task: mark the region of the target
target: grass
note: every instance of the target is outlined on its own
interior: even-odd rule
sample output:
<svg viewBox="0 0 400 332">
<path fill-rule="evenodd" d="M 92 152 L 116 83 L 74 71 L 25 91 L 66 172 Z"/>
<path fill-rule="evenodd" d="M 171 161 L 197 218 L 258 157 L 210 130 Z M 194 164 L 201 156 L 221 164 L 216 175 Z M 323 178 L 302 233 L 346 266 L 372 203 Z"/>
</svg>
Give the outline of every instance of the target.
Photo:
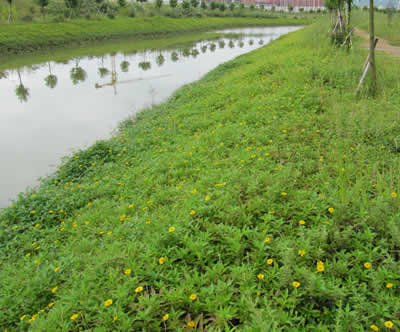
<svg viewBox="0 0 400 332">
<path fill-rule="evenodd" d="M 0 53 L 4 55 L 12 53 L 23 53 L 56 47 L 64 46 L 67 44 L 115 38 L 127 37 L 139 39 L 147 39 L 154 38 L 159 39 L 164 35 L 210 30 L 218 28 L 237 26 L 261 26 L 300 25 L 310 23 L 309 19 L 270 18 L 266 19 L 248 18 L 187 18 L 175 19 L 163 17 L 143 17 L 135 18 L 119 17 L 114 20 L 107 19 L 87 20 L 73 20 L 68 22 L 56 23 L 49 23 L 25 25 L 9 25 L 0 27 Z"/>
<path fill-rule="evenodd" d="M 107 141 L 101 141 L 67 158 L 57 173 L 42 184 L 39 190 L 22 195 L 0 216 L 0 328 L 12 330 L 186 331 L 190 330 L 231 331 L 369 331 L 372 324 L 382 331 L 396 330 L 400 325 L 399 208 L 400 204 L 399 89 L 400 68 L 392 58 L 377 53 L 380 91 L 375 99 L 368 98 L 364 90 L 360 96 L 354 95 L 366 53 L 356 46 L 350 54 L 331 47 L 327 33 L 329 22 L 321 22 L 281 38 L 267 46 L 222 65 L 200 80 L 181 89 L 165 103 L 147 110 L 121 124 L 120 134 Z"/>
<path fill-rule="evenodd" d="M 391 22 L 389 22 L 388 15 L 380 12 L 375 12 L 375 32 L 378 37 L 385 39 L 395 46 L 400 46 L 400 33 L 399 35 L 400 27 L 400 13 L 398 12 L 393 14 Z M 353 19 L 356 26 L 365 31 L 369 32 L 368 15 L 368 11 L 363 11 L 359 10 L 355 12 Z"/>
</svg>

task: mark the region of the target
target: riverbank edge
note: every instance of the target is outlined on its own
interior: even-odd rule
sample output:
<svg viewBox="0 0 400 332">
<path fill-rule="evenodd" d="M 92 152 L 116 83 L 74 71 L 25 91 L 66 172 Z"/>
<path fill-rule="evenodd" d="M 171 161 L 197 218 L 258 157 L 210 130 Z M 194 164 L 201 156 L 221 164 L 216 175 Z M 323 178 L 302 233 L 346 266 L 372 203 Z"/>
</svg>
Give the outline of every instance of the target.
<svg viewBox="0 0 400 332">
<path fill-rule="evenodd" d="M 182 33 L 204 32 L 220 28 L 228 28 L 249 26 L 272 26 L 305 25 L 312 23 L 311 19 L 265 18 L 260 19 L 248 18 L 181 18 L 177 19 L 161 17 L 144 17 L 142 18 L 118 18 L 114 20 L 106 19 L 86 21 L 76 21 L 64 23 L 49 23 L 26 25 L 12 25 L 0 28 L 0 52 L 1 56 L 38 52 L 68 46 L 78 46 L 90 41 L 95 42 L 116 39 L 129 38 L 133 40 L 160 39 Z"/>
</svg>

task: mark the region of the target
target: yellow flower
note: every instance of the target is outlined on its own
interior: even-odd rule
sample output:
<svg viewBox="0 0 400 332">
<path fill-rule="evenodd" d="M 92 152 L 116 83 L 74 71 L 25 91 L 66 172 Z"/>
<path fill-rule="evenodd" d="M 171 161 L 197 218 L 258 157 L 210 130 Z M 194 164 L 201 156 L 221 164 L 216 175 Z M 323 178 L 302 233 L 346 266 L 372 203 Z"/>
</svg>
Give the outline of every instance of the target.
<svg viewBox="0 0 400 332">
<path fill-rule="evenodd" d="M 22 315 L 24 316 L 20 317 L 20 321 L 23 321 L 26 317 L 26 315 Z"/>
<path fill-rule="evenodd" d="M 78 314 L 75 314 L 70 317 L 71 320 L 76 320 L 74 319 L 78 318 Z"/>
<path fill-rule="evenodd" d="M 54 272 L 58 272 L 60 269 L 60 267 L 58 267 L 54 269 Z"/>
<path fill-rule="evenodd" d="M 379 331 L 379 328 L 375 325 L 371 325 L 370 328 L 375 331 Z"/>
<path fill-rule="evenodd" d="M 298 253 L 300 256 L 304 257 L 304 256 L 306 252 L 305 250 L 299 250 Z"/>
<path fill-rule="evenodd" d="M 151 221 L 146 221 L 145 224 L 151 224 Z"/>
<path fill-rule="evenodd" d="M 193 301 L 197 299 L 197 295 L 195 294 L 191 294 L 189 298 L 191 298 L 189 299 Z"/>
<path fill-rule="evenodd" d="M 265 244 L 266 243 L 270 242 L 270 238 L 268 236 L 265 240 Z"/>
<path fill-rule="evenodd" d="M 36 210 L 31 211 L 32 214 L 35 214 L 36 212 Z"/>
<path fill-rule="evenodd" d="M 264 275 L 260 273 L 260 274 L 257 275 L 257 278 L 261 280 L 264 279 Z"/>
<path fill-rule="evenodd" d="M 322 272 L 326 269 L 324 269 L 324 265 L 322 264 L 317 264 L 317 270 L 318 272 Z"/>
<path fill-rule="evenodd" d="M 140 286 L 136 288 L 135 291 L 137 293 L 139 293 L 143 291 L 143 287 L 141 286 Z"/>
<path fill-rule="evenodd" d="M 54 307 L 54 302 L 52 302 L 48 304 L 48 307 L 50 307 L 50 309 L 53 305 Z"/>
<path fill-rule="evenodd" d="M 367 269 L 371 268 L 372 265 L 368 262 L 366 262 L 365 264 L 364 262 L 364 267 Z"/>
<path fill-rule="evenodd" d="M 206 201 L 209 201 L 210 200 L 210 196 L 207 195 L 205 198 Z"/>
<path fill-rule="evenodd" d="M 389 321 L 385 321 L 384 323 L 385 327 L 389 328 L 390 329 L 394 326 L 393 322 Z"/>
<path fill-rule="evenodd" d="M 113 303 L 112 299 L 109 299 L 105 301 L 104 304 L 104 305 L 108 307 L 109 306 Z"/>
<path fill-rule="evenodd" d="M 196 212 L 193 210 L 191 210 L 190 213 L 190 215 L 194 215 Z"/>
<path fill-rule="evenodd" d="M 300 285 L 300 283 L 296 281 L 295 281 L 291 284 L 295 287 L 298 288 Z"/>
<path fill-rule="evenodd" d="M 53 293 L 55 293 L 57 291 L 58 287 L 57 285 L 56 287 L 55 287 L 50 291 Z"/>
<path fill-rule="evenodd" d="M 127 216 L 123 215 L 120 217 L 120 221 L 124 221 L 126 217 Z"/>
<path fill-rule="evenodd" d="M 300 220 L 299 223 L 300 225 L 304 225 L 307 223 L 303 220 Z"/>
<path fill-rule="evenodd" d="M 332 213 L 336 210 L 334 208 L 330 208 L 327 210 L 331 213 Z"/>
<path fill-rule="evenodd" d="M 128 275 L 131 274 L 131 269 L 126 269 L 124 272 L 124 274 Z"/>
<path fill-rule="evenodd" d="M 166 259 L 166 257 L 160 257 L 159 260 L 159 264 L 162 265 L 165 263 Z"/>
<path fill-rule="evenodd" d="M 195 190 L 194 188 L 191 193 L 193 194 L 197 192 L 196 188 Z"/>
<path fill-rule="evenodd" d="M 169 318 L 169 314 L 165 314 L 167 315 L 164 315 L 162 319 L 165 321 L 167 321 Z"/>
<path fill-rule="evenodd" d="M 114 316 L 113 318 L 113 322 L 115 322 L 118 318 L 118 316 Z"/>
<path fill-rule="evenodd" d="M 268 259 L 267 262 L 268 265 L 271 265 L 273 263 L 273 259 Z"/>
<path fill-rule="evenodd" d="M 188 327 L 190 328 L 194 328 L 195 326 L 195 325 L 194 321 L 189 321 L 187 324 Z"/>
<path fill-rule="evenodd" d="M 391 283 L 387 283 L 386 288 L 392 288 L 393 286 L 393 284 Z"/>
<path fill-rule="evenodd" d="M 175 227 L 170 227 L 168 231 L 170 232 L 174 232 L 175 231 Z"/>
<path fill-rule="evenodd" d="M 130 203 L 129 208 L 133 208 L 133 206 L 135 205 L 131 204 Z"/>
<path fill-rule="evenodd" d="M 397 197 L 397 193 L 396 192 L 392 192 L 391 195 L 394 199 L 395 198 Z"/>
<path fill-rule="evenodd" d="M 288 194 L 286 192 L 282 192 L 281 194 L 282 196 L 286 196 Z"/>
</svg>

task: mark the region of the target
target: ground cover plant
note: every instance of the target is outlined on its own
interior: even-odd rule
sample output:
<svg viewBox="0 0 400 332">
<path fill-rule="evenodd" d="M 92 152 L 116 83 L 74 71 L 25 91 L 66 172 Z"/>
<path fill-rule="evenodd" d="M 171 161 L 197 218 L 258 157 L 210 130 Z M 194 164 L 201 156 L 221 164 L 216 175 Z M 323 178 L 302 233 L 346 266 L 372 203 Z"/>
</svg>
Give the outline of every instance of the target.
<svg viewBox="0 0 400 332">
<path fill-rule="evenodd" d="M 265 47 L 220 66 L 202 79 L 179 90 L 168 102 L 145 111 L 136 118 L 124 122 L 118 135 L 108 141 L 100 141 L 66 159 L 57 173 L 42 184 L 40 190 L 27 192 L 0 214 L 0 328 L 9 330 L 36 330 L 261 331 L 395 331 L 400 325 L 399 257 L 400 239 L 399 218 L 400 192 L 399 173 L 399 67 L 396 59 L 379 54 L 379 92 L 374 100 L 355 92 L 367 51 L 355 47 L 349 54 L 329 44 L 328 22 L 320 22 L 279 39 Z"/>
<path fill-rule="evenodd" d="M 159 39 L 170 34 L 185 33 L 210 30 L 218 28 L 225 28 L 235 26 L 268 26 L 291 25 L 301 25 L 310 23 L 309 19 L 299 19 L 277 18 L 276 19 L 238 18 L 229 17 L 223 18 L 188 18 L 176 19 L 164 17 L 141 17 L 134 20 L 124 17 L 113 20 L 102 19 L 96 20 L 73 20 L 68 22 L 35 24 L 29 25 L 9 25 L 0 27 L 0 54 L 5 55 L 9 53 L 13 53 L 35 51 L 52 47 L 61 46 L 71 43 L 78 43 L 97 40 L 126 37 L 144 39 L 154 38 Z"/>
</svg>

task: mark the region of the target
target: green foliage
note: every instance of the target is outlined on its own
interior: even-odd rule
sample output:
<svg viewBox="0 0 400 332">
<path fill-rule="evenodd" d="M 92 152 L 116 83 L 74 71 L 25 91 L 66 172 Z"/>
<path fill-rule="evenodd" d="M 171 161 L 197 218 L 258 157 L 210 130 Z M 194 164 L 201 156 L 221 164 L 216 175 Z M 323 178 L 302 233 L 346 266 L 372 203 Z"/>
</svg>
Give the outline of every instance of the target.
<svg viewBox="0 0 400 332">
<path fill-rule="evenodd" d="M 385 331 L 385 322 L 393 321 L 395 331 L 400 326 L 398 249 L 400 245 L 400 176 L 398 94 L 400 71 L 397 60 L 379 54 L 382 89 L 374 100 L 354 94 L 366 55 L 357 42 L 351 54 L 330 47 L 327 34 L 329 22 L 321 22 L 275 41 L 265 47 L 220 66 L 202 79 L 181 89 L 167 102 L 143 112 L 122 124 L 119 134 L 106 141 L 100 141 L 66 159 L 56 174 L 43 182 L 39 190 L 22 194 L 14 204 L 0 213 L 0 329 L 13 330 L 56 331 L 90 330 L 125 331 L 187 331 L 189 321 L 200 331 L 368 331 L 373 324 Z"/>
<path fill-rule="evenodd" d="M 178 3 L 178 0 L 169 0 L 169 4 L 171 8 L 176 8 Z"/>
<path fill-rule="evenodd" d="M 191 5 L 193 8 L 197 8 L 199 4 L 199 1 L 197 0 L 190 0 Z"/>
<path fill-rule="evenodd" d="M 154 2 L 156 8 L 160 9 L 162 7 L 163 1 L 164 0 L 156 0 L 155 3 Z"/>
<path fill-rule="evenodd" d="M 216 2 L 212 1 L 211 1 L 210 5 L 210 9 L 213 10 L 215 10 L 218 6 L 218 4 Z"/>
<path fill-rule="evenodd" d="M 207 9 L 207 5 L 205 1 L 203 0 L 201 2 L 201 7 L 203 10 Z"/>
</svg>

